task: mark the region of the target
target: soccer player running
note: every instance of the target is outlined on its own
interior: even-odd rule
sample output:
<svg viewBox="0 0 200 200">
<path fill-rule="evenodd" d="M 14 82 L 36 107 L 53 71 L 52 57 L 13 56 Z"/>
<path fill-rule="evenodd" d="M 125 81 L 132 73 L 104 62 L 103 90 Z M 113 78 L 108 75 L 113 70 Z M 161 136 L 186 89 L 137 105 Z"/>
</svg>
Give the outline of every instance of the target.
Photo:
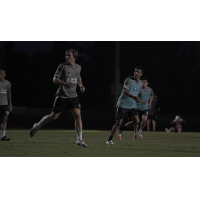
<svg viewBox="0 0 200 200">
<path fill-rule="evenodd" d="M 38 130 L 44 125 L 52 121 L 57 119 L 60 114 L 64 109 L 66 107 L 69 109 L 75 120 L 75 128 L 77 132 L 77 140 L 76 144 L 83 147 L 87 147 L 87 144 L 85 144 L 82 138 L 82 128 L 81 111 L 81 107 L 76 90 L 77 84 L 78 84 L 82 93 L 85 91 L 85 87 L 82 84 L 82 80 L 80 74 L 81 70 L 81 66 L 75 63 L 78 57 L 78 53 L 76 50 L 72 49 L 68 49 L 65 54 L 66 62 L 58 66 L 57 70 L 54 75 L 53 79 L 53 83 L 54 83 L 60 86 L 59 87 L 56 94 L 55 101 L 54 101 L 52 113 L 43 117 L 39 122 L 34 124 L 32 129 L 30 131 L 30 137 L 33 137 Z"/>
<path fill-rule="evenodd" d="M 146 104 L 141 102 L 137 102 L 136 104 L 137 116 L 138 119 L 137 119 L 139 122 L 141 117 L 142 119 L 142 121 L 140 125 L 140 129 L 139 129 L 138 133 L 137 132 L 138 128 L 138 124 L 134 126 L 135 133 L 134 138 L 135 139 L 137 139 L 137 134 L 138 134 L 139 134 L 139 138 L 143 138 L 142 132 L 146 124 L 148 115 L 148 109 L 151 108 L 151 104 L 153 99 L 154 94 L 152 88 L 148 87 L 149 82 L 147 78 L 142 78 L 142 87 L 140 92 L 138 96 L 139 96 L 142 101 L 149 102 Z"/>
<path fill-rule="evenodd" d="M 139 93 L 142 86 L 142 83 L 140 79 L 143 74 L 143 68 L 140 66 L 139 66 L 135 68 L 134 75 L 133 77 L 130 77 L 125 80 L 122 91 L 117 103 L 116 113 L 115 118 L 116 118 L 116 122 L 111 131 L 111 134 L 108 139 L 106 143 L 108 145 L 114 145 L 113 140 L 112 142 L 114 134 L 118 131 L 119 131 L 119 126 L 121 131 L 127 128 L 130 128 L 134 126 L 139 123 L 136 117 L 137 113 L 136 108 L 135 110 L 136 102 L 140 101 L 140 99 L 138 96 Z M 123 121 L 123 119 L 127 114 L 132 120 L 132 121 L 121 127 L 120 127 Z M 118 136 L 119 138 L 119 134 L 118 132 Z"/>
<path fill-rule="evenodd" d="M 179 115 L 175 117 L 175 119 L 170 123 L 172 124 L 176 127 L 172 127 L 169 129 L 166 128 L 165 130 L 167 133 L 172 132 L 179 132 L 179 133 L 183 132 L 183 125 L 187 122 L 185 120 L 181 119 L 181 116 Z"/>
<path fill-rule="evenodd" d="M 7 80 L 5 79 L 6 75 L 6 71 L 2 69 L 0 69 L 0 121 L 2 134 L 1 137 L 1 141 L 9 141 L 10 139 L 11 138 L 7 138 L 6 135 L 7 121 L 9 113 L 12 111 L 12 107 L 11 92 L 11 83 Z"/>
</svg>

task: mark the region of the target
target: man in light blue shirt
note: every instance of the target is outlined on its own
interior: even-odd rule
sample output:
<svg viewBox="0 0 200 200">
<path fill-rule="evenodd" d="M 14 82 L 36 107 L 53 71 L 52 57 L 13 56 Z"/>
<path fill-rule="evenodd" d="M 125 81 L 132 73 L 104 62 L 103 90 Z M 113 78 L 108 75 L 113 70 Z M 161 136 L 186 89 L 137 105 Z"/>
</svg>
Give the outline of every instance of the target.
<svg viewBox="0 0 200 200">
<path fill-rule="evenodd" d="M 137 112 L 135 108 L 136 106 L 136 102 L 140 102 L 140 97 L 139 99 L 138 95 L 142 86 L 142 83 L 140 79 L 143 74 L 143 68 L 140 66 L 139 66 L 135 68 L 134 75 L 133 77 L 130 77 L 125 80 L 122 91 L 117 103 L 116 114 L 116 122 L 112 129 L 111 134 L 108 139 L 106 143 L 108 145 L 114 145 L 113 141 L 112 140 L 114 135 L 118 130 L 123 121 L 123 118 L 127 115 L 133 120 L 122 127 L 122 129 L 133 127 L 140 122 L 138 121 L 137 120 Z"/>
<path fill-rule="evenodd" d="M 153 99 L 154 94 L 153 91 L 148 85 L 149 82 L 147 78 L 142 78 L 142 86 L 141 91 L 139 95 L 140 99 L 143 101 L 149 102 L 146 104 L 142 104 L 144 103 L 138 102 L 136 103 L 137 117 L 140 122 L 140 118 L 142 118 L 142 122 L 141 122 L 139 131 L 138 132 L 140 138 L 143 138 L 142 132 L 146 124 L 148 115 L 148 109 L 151 108 L 151 104 Z M 133 139 L 137 139 L 137 137 L 138 123 L 134 128 L 135 132 L 134 137 Z"/>
</svg>

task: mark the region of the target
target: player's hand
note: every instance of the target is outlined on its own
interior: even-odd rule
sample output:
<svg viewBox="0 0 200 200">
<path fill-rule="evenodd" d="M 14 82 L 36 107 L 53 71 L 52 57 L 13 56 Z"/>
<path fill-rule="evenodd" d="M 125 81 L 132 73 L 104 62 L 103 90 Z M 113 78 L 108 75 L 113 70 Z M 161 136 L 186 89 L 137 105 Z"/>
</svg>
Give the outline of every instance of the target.
<svg viewBox="0 0 200 200">
<path fill-rule="evenodd" d="M 67 88 L 70 88 L 74 86 L 75 85 L 71 82 L 67 82 L 64 86 Z"/>
<path fill-rule="evenodd" d="M 140 102 L 140 97 L 136 96 L 134 96 L 133 99 L 138 102 Z"/>
<path fill-rule="evenodd" d="M 151 108 L 151 104 L 149 104 L 148 106 L 149 110 Z"/>
<path fill-rule="evenodd" d="M 81 88 L 80 89 L 80 90 L 82 94 L 85 90 L 85 87 L 83 85 L 79 87 Z"/>
</svg>

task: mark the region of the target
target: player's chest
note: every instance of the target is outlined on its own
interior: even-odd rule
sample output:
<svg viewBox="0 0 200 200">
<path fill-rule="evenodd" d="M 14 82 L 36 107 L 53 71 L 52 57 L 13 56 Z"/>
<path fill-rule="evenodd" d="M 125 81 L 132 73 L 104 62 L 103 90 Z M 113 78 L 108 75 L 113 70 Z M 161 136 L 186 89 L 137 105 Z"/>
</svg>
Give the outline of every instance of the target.
<svg viewBox="0 0 200 200">
<path fill-rule="evenodd" d="M 3 91 L 10 89 L 9 88 L 8 84 L 4 83 L 0 83 L 0 90 L 4 90 Z"/>
<path fill-rule="evenodd" d="M 136 85 L 133 80 L 130 85 L 129 92 L 133 94 L 138 94 L 141 88 L 141 85 L 140 84 Z"/>
<path fill-rule="evenodd" d="M 66 67 L 65 70 L 66 79 L 67 78 L 76 78 L 77 79 L 80 75 L 80 69 L 76 68 L 74 68 L 74 69 L 70 67 Z"/>
</svg>

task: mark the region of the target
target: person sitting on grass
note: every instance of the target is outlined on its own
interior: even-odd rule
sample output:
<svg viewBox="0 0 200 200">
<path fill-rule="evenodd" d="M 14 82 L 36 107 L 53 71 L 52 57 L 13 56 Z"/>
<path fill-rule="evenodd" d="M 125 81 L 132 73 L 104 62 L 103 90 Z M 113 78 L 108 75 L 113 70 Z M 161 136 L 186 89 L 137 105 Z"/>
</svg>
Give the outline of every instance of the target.
<svg viewBox="0 0 200 200">
<path fill-rule="evenodd" d="M 185 120 L 181 119 L 181 116 L 179 115 L 175 117 L 175 119 L 170 123 L 172 124 L 176 127 L 172 127 L 169 129 L 165 128 L 165 130 L 167 133 L 172 132 L 179 132 L 179 133 L 183 132 L 183 124 L 187 123 L 186 122 Z"/>
</svg>

